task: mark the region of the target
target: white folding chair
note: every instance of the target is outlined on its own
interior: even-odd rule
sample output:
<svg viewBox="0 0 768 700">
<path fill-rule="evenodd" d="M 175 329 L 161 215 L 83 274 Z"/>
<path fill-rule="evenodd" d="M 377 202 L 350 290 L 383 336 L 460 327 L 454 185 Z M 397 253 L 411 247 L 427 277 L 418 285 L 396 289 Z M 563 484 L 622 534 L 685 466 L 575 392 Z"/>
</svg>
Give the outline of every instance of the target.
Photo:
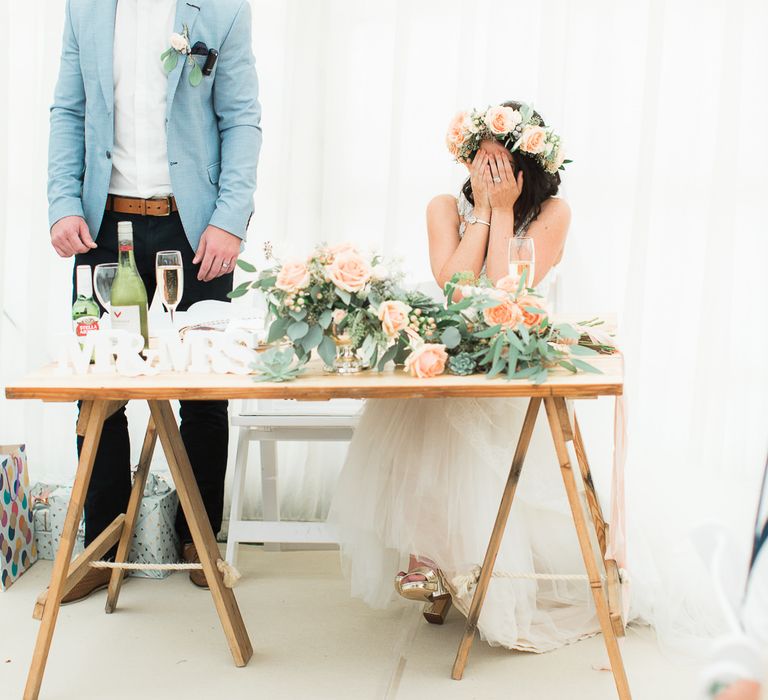
<svg viewBox="0 0 768 700">
<path fill-rule="evenodd" d="M 362 401 L 348 399 L 339 399 L 326 402 L 301 402 L 282 400 L 263 400 L 255 402 L 243 402 L 242 413 L 232 418 L 231 423 L 239 432 L 232 486 L 232 494 L 226 552 L 226 561 L 235 566 L 239 542 L 263 543 L 270 549 L 280 548 L 267 543 L 336 543 L 337 539 L 331 527 L 325 522 L 280 521 L 277 457 L 277 442 L 286 441 L 350 441 L 357 424 Z M 243 503 L 250 443 L 257 440 L 260 444 L 263 520 L 243 520 Z"/>
</svg>

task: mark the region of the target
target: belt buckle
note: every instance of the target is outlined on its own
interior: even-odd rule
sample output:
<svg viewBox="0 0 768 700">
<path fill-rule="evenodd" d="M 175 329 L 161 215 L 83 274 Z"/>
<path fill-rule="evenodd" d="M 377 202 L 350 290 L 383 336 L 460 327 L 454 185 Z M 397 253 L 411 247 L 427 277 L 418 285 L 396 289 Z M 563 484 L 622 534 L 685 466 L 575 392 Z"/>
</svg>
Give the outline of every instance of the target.
<svg viewBox="0 0 768 700">
<path fill-rule="evenodd" d="M 156 214 L 156 216 L 161 216 L 166 217 L 172 215 L 172 197 L 173 196 L 169 195 L 164 197 L 156 197 L 152 198 L 152 201 L 165 202 L 167 206 L 167 212 L 163 213 Z"/>
</svg>

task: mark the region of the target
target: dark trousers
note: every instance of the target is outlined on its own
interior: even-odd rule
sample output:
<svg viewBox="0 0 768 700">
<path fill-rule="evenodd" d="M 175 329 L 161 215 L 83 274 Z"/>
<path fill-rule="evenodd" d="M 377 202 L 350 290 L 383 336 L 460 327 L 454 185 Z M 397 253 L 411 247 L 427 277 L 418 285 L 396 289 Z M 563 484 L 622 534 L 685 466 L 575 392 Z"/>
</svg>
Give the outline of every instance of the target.
<svg viewBox="0 0 768 700">
<path fill-rule="evenodd" d="M 178 213 L 163 218 L 106 212 L 96 241 L 98 248 L 76 256 L 76 265 L 87 264 L 93 267 L 98 264 L 117 261 L 117 222 L 130 220 L 133 224 L 135 261 L 151 302 L 156 287 L 155 256 L 159 250 L 181 250 L 184 270 L 184 291 L 178 310 L 183 311 L 196 302 L 203 300 L 228 301 L 227 295 L 232 289 L 233 273 L 205 282 L 197 281 L 198 266 L 192 264 L 194 253 L 185 235 Z M 226 401 L 180 401 L 180 432 L 214 533 L 220 531 L 223 513 L 224 483 L 228 452 L 229 423 Z M 121 513 L 126 511 L 130 493 L 130 448 L 126 410 L 121 409 L 105 421 L 85 505 L 85 544 L 89 544 Z M 176 519 L 176 527 L 182 543 L 192 540 L 183 514 L 180 507 Z M 78 436 L 78 455 L 84 439 Z"/>
</svg>

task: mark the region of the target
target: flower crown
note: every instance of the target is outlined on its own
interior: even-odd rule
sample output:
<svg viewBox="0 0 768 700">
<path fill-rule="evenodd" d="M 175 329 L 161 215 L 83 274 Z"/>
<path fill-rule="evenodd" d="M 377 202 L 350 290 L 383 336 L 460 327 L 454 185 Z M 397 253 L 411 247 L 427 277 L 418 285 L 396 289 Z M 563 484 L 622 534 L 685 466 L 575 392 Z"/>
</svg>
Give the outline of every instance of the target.
<svg viewBox="0 0 768 700">
<path fill-rule="evenodd" d="M 530 105 L 522 104 L 518 110 L 505 105 L 493 106 L 482 112 L 475 109 L 459 112 L 451 122 L 446 138 L 448 149 L 457 161 L 468 161 L 479 148 L 483 140 L 492 139 L 502 142 L 511 152 L 520 151 L 535 158 L 546 171 L 553 174 L 572 161 L 565 159 L 561 139 L 551 128 L 543 126 L 541 120 Z"/>
</svg>

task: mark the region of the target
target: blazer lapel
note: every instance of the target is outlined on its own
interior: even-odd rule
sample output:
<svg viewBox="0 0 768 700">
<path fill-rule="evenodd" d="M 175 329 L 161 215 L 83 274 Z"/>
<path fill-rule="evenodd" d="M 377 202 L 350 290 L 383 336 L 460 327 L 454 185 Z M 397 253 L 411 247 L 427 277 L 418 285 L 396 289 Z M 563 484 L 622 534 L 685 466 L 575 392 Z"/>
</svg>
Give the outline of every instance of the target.
<svg viewBox="0 0 768 700">
<path fill-rule="evenodd" d="M 185 0 L 178 0 L 177 5 L 173 31 L 177 33 L 182 33 L 184 25 L 188 26 L 190 45 L 194 45 L 195 41 L 193 37 L 193 28 L 200 11 L 200 6 L 204 0 L 194 0 L 194 4 Z M 180 56 L 177 65 L 174 69 L 168 76 L 166 116 L 170 118 L 171 108 L 186 61 L 186 57 Z"/>
<path fill-rule="evenodd" d="M 109 113 L 112 113 L 114 105 L 114 86 L 113 53 L 115 30 L 115 24 L 117 0 L 99 0 L 98 4 L 93 4 L 98 8 L 95 25 L 95 40 L 99 48 L 97 52 L 98 72 L 102 90 Z"/>
</svg>

